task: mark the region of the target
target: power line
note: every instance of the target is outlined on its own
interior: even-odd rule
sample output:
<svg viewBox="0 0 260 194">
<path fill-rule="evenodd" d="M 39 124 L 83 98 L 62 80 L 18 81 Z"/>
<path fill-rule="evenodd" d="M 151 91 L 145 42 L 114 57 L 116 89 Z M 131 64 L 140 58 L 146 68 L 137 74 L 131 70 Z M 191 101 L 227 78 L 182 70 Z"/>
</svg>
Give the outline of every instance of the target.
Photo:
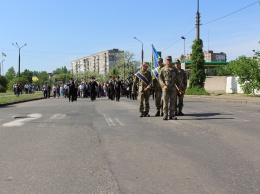
<svg viewBox="0 0 260 194">
<path fill-rule="evenodd" d="M 161 51 L 164 51 L 171 47 L 181 40 L 181 38 L 179 38 L 179 39 L 169 46 L 163 50 Z M 184 35 L 185 36 L 186 36 L 192 32 L 195 28 L 194 26 L 194 28 Z"/>
<path fill-rule="evenodd" d="M 242 8 L 238 10 L 226 15 L 219 18 L 213 20 L 204 24 L 201 25 L 206 25 L 214 22 L 229 16 L 234 14 L 251 6 L 257 3 L 260 3 L 260 1 L 259 0 Z"/>
</svg>

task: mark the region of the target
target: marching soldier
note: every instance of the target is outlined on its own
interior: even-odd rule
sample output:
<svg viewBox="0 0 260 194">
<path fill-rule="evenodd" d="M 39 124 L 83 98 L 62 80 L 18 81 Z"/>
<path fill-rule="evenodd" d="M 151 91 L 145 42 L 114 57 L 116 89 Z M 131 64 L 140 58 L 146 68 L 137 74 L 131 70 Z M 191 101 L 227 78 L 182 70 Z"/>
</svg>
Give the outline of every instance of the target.
<svg viewBox="0 0 260 194">
<path fill-rule="evenodd" d="M 160 56 L 158 59 L 158 62 L 159 66 L 153 70 L 153 84 L 155 92 L 155 103 L 157 110 L 156 114 L 154 115 L 156 116 L 160 116 L 160 109 L 161 111 L 161 115 L 162 113 L 162 99 L 161 101 L 162 95 L 162 89 L 159 83 L 159 75 L 161 71 L 161 70 L 163 67 L 163 60 Z"/>
<path fill-rule="evenodd" d="M 98 87 L 97 81 L 96 83 L 94 76 L 93 78 L 92 76 L 92 79 L 90 83 L 90 91 L 91 99 L 93 102 L 96 98 L 96 87 Z"/>
<path fill-rule="evenodd" d="M 168 116 L 169 114 L 169 119 L 172 119 L 177 120 L 174 113 L 175 109 L 175 105 L 177 94 L 177 90 L 176 85 L 179 85 L 178 77 L 177 76 L 178 72 L 176 68 L 171 66 L 172 58 L 171 56 L 167 56 L 166 59 L 166 66 L 162 68 L 159 77 L 159 82 L 162 88 L 163 108 L 163 113 L 164 115 L 163 120 L 168 120 Z M 168 104 L 169 100 L 170 102 L 170 107 Z"/>
<path fill-rule="evenodd" d="M 132 88 L 132 93 L 135 94 L 136 92 L 136 86 L 138 83 L 138 96 L 140 103 L 140 117 L 151 116 L 148 114 L 150 109 L 149 102 L 150 92 L 152 81 L 151 73 L 148 71 L 147 70 L 148 66 L 145 62 L 144 64 L 143 62 L 142 67 L 135 75 L 135 76 Z M 144 104 L 143 100 L 144 102 L 145 100 L 145 106 Z"/>
<path fill-rule="evenodd" d="M 177 89 L 180 91 L 177 94 L 176 102 L 175 107 L 175 114 L 180 116 L 184 116 L 184 113 L 182 112 L 183 104 L 184 95 L 187 87 L 187 77 L 185 72 L 182 68 L 181 70 L 181 64 L 179 60 L 176 60 L 175 62 L 175 66 L 178 71 L 178 77 L 180 81 L 180 82 Z M 177 113 L 177 109 L 178 107 L 178 111 Z"/>
</svg>

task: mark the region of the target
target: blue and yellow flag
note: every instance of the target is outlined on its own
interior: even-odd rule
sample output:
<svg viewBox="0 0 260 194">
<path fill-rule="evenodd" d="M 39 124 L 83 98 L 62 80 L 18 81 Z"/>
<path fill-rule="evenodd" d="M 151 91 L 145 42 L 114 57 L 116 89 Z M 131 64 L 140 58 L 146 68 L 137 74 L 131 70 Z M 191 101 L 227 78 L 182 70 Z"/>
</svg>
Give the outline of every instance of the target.
<svg viewBox="0 0 260 194">
<path fill-rule="evenodd" d="M 6 54 L 2 52 L 2 56 L 5 57 L 6 57 Z"/>
<path fill-rule="evenodd" d="M 32 77 L 32 81 L 36 82 L 37 81 L 39 80 L 36 75 L 37 74 L 33 74 Z"/>
<path fill-rule="evenodd" d="M 158 61 L 159 56 L 154 46 L 152 45 L 154 44 L 151 44 L 152 48 L 152 63 L 153 63 L 155 68 L 157 68 L 159 66 Z"/>
</svg>

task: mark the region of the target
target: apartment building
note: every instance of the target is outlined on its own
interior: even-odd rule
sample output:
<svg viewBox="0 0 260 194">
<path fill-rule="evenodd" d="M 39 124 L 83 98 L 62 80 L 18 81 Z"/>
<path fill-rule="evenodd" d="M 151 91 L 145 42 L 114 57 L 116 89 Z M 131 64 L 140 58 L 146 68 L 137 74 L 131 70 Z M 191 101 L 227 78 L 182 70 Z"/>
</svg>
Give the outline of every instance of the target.
<svg viewBox="0 0 260 194">
<path fill-rule="evenodd" d="M 109 71 L 111 67 L 115 66 L 115 65 L 120 58 L 122 54 L 125 51 L 121 51 L 118 49 L 110 49 L 112 50 L 108 50 L 101 52 L 88 56 L 72 61 L 71 62 L 71 68 L 72 74 L 77 74 L 81 72 L 84 73 L 88 71 L 92 72 L 96 72 L 102 75 L 106 75 Z"/>
<path fill-rule="evenodd" d="M 209 51 L 204 51 L 204 58 L 205 62 L 225 62 L 227 61 L 226 56 L 226 54 L 222 52 L 218 53 L 215 53 L 211 50 L 207 50 Z M 192 54 L 187 54 L 186 59 L 186 61 L 190 62 L 191 60 L 191 58 Z"/>
</svg>

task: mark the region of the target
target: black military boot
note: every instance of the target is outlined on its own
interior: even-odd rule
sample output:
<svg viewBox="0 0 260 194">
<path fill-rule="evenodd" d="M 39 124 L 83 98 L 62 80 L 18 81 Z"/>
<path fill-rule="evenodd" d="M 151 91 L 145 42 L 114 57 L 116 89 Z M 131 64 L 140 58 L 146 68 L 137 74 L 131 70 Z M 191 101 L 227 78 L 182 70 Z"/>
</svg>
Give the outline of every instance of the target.
<svg viewBox="0 0 260 194">
<path fill-rule="evenodd" d="M 140 117 L 143 117 L 144 116 L 143 113 L 140 113 Z"/>
<path fill-rule="evenodd" d="M 182 113 L 182 109 L 179 109 L 179 111 L 178 115 L 180 116 L 184 116 L 184 113 Z"/>
<path fill-rule="evenodd" d="M 145 117 L 150 117 L 150 116 L 147 111 L 146 113 L 145 111 L 144 116 Z"/>
<path fill-rule="evenodd" d="M 156 112 L 155 116 L 160 116 L 160 110 Z"/>
</svg>

